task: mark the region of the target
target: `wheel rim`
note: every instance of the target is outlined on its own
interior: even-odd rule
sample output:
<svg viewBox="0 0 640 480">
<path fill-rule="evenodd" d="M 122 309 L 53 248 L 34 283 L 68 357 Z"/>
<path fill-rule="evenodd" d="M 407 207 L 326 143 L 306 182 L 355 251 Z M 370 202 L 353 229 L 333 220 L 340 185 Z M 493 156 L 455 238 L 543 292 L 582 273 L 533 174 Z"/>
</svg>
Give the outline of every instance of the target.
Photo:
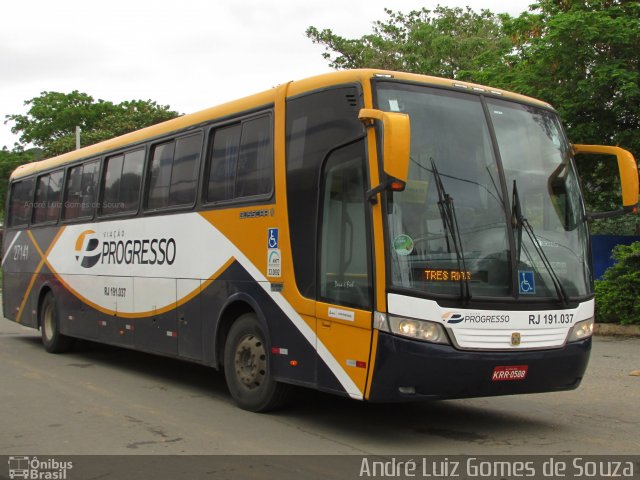
<svg viewBox="0 0 640 480">
<path fill-rule="evenodd" d="M 250 389 L 258 388 L 263 382 L 266 375 L 266 354 L 262 340 L 258 337 L 252 334 L 247 334 L 238 343 L 235 353 L 235 369 L 238 378 L 244 386 Z"/>
<path fill-rule="evenodd" d="M 54 311 L 52 305 L 48 304 L 45 308 L 43 312 L 43 329 L 46 340 L 52 340 L 54 333 Z"/>
</svg>

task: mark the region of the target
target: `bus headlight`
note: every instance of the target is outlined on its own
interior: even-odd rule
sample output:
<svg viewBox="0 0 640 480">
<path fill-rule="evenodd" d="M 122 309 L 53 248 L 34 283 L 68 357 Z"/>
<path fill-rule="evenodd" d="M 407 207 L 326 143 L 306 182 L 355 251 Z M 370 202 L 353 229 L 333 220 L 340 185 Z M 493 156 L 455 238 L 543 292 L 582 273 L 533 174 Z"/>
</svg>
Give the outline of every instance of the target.
<svg viewBox="0 0 640 480">
<path fill-rule="evenodd" d="M 575 324 L 570 330 L 567 338 L 567 342 L 573 342 L 577 341 L 582 340 L 589 337 L 593 334 L 594 324 L 594 317 L 581 321 Z"/>
<path fill-rule="evenodd" d="M 424 341 L 435 343 L 446 344 L 450 343 L 444 328 L 440 324 L 433 322 L 400 317 L 388 316 L 389 326 L 392 332 L 398 335 Z"/>
</svg>

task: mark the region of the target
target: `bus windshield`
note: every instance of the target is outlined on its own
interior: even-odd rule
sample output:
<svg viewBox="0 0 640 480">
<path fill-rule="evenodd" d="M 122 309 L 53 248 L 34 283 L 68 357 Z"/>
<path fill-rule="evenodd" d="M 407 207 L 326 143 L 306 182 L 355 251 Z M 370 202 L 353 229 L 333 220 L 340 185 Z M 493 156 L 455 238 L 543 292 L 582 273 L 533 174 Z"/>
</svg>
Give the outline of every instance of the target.
<svg viewBox="0 0 640 480">
<path fill-rule="evenodd" d="M 589 296 L 592 292 L 592 277 L 588 256 L 588 233 L 585 213 L 576 173 L 570 155 L 570 150 L 556 114 L 543 108 L 467 93 L 394 82 L 377 82 L 377 106 L 382 110 L 407 113 L 411 120 L 411 156 L 407 186 L 403 192 L 388 193 L 387 216 L 392 286 L 433 294 L 458 295 L 469 298 L 538 298 L 563 299 Z"/>
</svg>

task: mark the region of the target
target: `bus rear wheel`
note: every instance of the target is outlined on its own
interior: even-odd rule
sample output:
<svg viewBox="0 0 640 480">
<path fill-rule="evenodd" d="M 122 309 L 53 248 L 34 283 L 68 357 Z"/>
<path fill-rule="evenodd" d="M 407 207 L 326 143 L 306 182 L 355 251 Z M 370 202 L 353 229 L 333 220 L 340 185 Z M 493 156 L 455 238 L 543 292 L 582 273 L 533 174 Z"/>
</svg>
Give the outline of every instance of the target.
<svg viewBox="0 0 640 480">
<path fill-rule="evenodd" d="M 231 327 L 225 343 L 224 356 L 224 369 L 227 386 L 235 402 L 243 409 L 255 412 L 264 412 L 276 409 L 284 404 L 290 393 L 290 386 L 274 380 L 270 371 L 267 346 L 265 340 L 266 336 L 254 313 L 248 313 L 239 317 Z"/>
<path fill-rule="evenodd" d="M 39 314 L 41 330 L 42 341 L 46 351 L 50 353 L 63 353 L 68 351 L 72 348 L 73 339 L 60 333 L 59 326 L 59 316 L 55 298 L 52 292 L 48 292 L 42 302 Z"/>
</svg>

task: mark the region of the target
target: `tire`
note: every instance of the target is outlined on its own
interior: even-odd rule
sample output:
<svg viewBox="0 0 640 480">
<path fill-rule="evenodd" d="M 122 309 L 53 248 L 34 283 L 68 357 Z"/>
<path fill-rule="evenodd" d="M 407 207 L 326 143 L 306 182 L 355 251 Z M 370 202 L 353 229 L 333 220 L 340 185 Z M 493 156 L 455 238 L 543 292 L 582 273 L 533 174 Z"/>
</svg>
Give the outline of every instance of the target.
<svg viewBox="0 0 640 480">
<path fill-rule="evenodd" d="M 265 340 L 266 336 L 255 314 L 248 313 L 239 317 L 233 324 L 226 339 L 224 351 L 224 369 L 227 386 L 232 397 L 240 408 L 255 412 L 267 412 L 281 407 L 290 395 L 291 386 L 278 382 L 273 379 L 270 370 L 268 354 L 269 350 Z"/>
<path fill-rule="evenodd" d="M 50 353 L 64 353 L 71 349 L 73 342 L 73 338 L 61 334 L 59 328 L 59 315 L 55 298 L 51 292 L 48 292 L 43 301 L 39 313 L 39 319 L 41 330 L 42 341 L 46 351 Z"/>
</svg>

